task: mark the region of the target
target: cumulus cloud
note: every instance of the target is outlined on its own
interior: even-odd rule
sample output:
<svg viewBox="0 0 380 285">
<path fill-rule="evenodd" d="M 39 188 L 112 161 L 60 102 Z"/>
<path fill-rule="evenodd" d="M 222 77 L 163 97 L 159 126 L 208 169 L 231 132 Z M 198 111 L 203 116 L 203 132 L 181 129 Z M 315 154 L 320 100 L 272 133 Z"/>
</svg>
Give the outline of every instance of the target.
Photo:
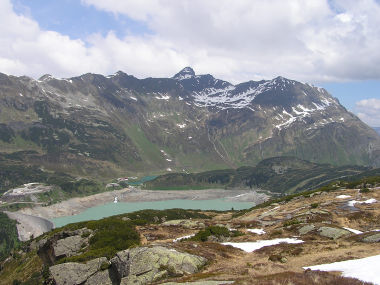
<svg viewBox="0 0 380 285">
<path fill-rule="evenodd" d="M 94 6 L 99 9 L 127 16 L 145 22 L 156 35 L 176 45 L 180 53 L 186 54 L 190 64 L 205 72 L 212 70 L 229 78 L 249 78 L 272 77 L 280 74 L 284 76 L 310 81 L 332 81 L 380 78 L 380 40 L 380 6 L 375 0 L 338 0 L 334 1 L 320 0 L 303 1 L 299 0 L 271 0 L 267 1 L 253 0 L 207 0 L 186 0 L 182 1 L 160 0 L 144 1 L 122 0 L 81 0 L 85 4 Z M 228 66 L 222 71 L 218 71 L 224 60 Z M 208 62 L 207 67 L 203 62 Z"/>
<path fill-rule="evenodd" d="M 15 74 L 28 74 L 36 77 L 48 72 L 58 76 L 70 76 L 88 72 L 108 74 L 120 69 L 140 77 L 151 76 L 170 76 L 186 65 L 193 66 L 198 73 L 212 73 L 218 77 L 235 82 L 252 79 L 272 78 L 279 75 L 299 80 L 312 82 L 366 79 L 380 79 L 380 16 L 380 5 L 374 0 L 270 0 L 266 1 L 256 0 L 184 0 L 180 1 L 164 0 L 80 0 L 85 5 L 92 6 L 100 10 L 117 15 L 123 15 L 143 23 L 153 32 L 148 35 L 128 35 L 124 37 L 118 37 L 111 31 L 105 36 L 95 34 L 85 39 L 75 40 L 53 31 L 42 30 L 37 22 L 24 15 L 16 14 L 9 0 L 0 0 L 0 71 Z"/>
<path fill-rule="evenodd" d="M 380 127 L 380 99 L 372 98 L 371 99 L 367 99 L 356 102 L 356 110 L 357 108 L 359 118 L 365 122 L 369 125 L 377 127 Z"/>
<path fill-rule="evenodd" d="M 118 39 L 111 30 L 105 37 L 95 33 L 86 39 L 74 40 L 67 36 L 54 31 L 48 31 L 41 29 L 36 21 L 23 15 L 15 14 L 10 0 L 0 0 L 0 72 L 17 75 L 26 75 L 37 78 L 46 73 L 50 73 L 59 77 L 65 77 L 74 76 L 89 72 L 108 74 L 121 70 L 143 77 L 149 75 L 164 76 L 187 65 L 188 61 L 183 54 L 179 53 L 170 43 L 157 37 L 145 36 L 141 37 L 129 36 Z"/>
</svg>

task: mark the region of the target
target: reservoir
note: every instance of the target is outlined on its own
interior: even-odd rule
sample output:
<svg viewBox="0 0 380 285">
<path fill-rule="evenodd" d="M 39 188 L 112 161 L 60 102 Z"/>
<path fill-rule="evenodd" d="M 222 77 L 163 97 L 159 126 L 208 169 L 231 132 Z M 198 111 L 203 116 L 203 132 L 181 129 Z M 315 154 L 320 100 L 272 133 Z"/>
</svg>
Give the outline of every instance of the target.
<svg viewBox="0 0 380 285">
<path fill-rule="evenodd" d="M 161 210 L 174 208 L 208 210 L 231 210 L 232 208 L 236 210 L 247 209 L 256 205 L 252 202 L 242 202 L 228 201 L 222 198 L 221 199 L 205 200 L 192 200 L 182 199 L 145 202 L 121 202 L 115 203 L 113 202 L 90 208 L 76 215 L 56 218 L 50 220 L 54 223 L 55 227 L 60 227 L 70 223 L 72 223 L 90 220 L 97 220 L 105 217 L 142 210 L 149 209 Z"/>
</svg>

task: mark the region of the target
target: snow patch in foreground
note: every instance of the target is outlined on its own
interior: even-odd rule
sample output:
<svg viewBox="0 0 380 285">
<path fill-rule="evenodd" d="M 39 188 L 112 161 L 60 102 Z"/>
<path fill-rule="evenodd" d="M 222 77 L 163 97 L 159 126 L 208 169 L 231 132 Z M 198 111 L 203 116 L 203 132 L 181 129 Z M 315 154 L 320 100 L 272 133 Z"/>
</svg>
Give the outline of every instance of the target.
<svg viewBox="0 0 380 285">
<path fill-rule="evenodd" d="M 326 271 L 342 271 L 342 276 L 347 277 L 356 278 L 362 281 L 367 282 L 371 282 L 380 285 L 380 275 L 378 271 L 380 266 L 380 255 L 374 256 L 360 259 L 350 260 L 328 264 L 325 264 L 313 266 L 303 267 L 305 269 L 317 270 Z"/>
<path fill-rule="evenodd" d="M 377 201 L 376 199 L 372 198 L 370 199 L 369 199 L 365 201 L 359 201 L 353 200 L 348 202 L 348 206 L 349 206 L 353 207 L 356 203 L 361 204 L 369 204 L 376 203 Z"/>
<path fill-rule="evenodd" d="M 230 245 L 237 248 L 241 249 L 244 251 L 248 252 L 252 252 L 259 249 L 263 247 L 275 245 L 282 243 L 296 244 L 303 243 L 303 241 L 295 238 L 277 238 L 279 239 L 267 240 L 261 240 L 254 242 L 243 242 L 239 243 L 229 242 L 221 243 L 224 245 Z"/>
<path fill-rule="evenodd" d="M 357 234 L 361 234 L 364 232 L 357 230 L 346 227 L 342 227 L 345 229 L 353 233 Z"/>
<path fill-rule="evenodd" d="M 195 234 L 191 234 L 186 236 L 185 236 L 174 239 L 173 242 L 177 242 L 183 240 L 183 239 L 187 239 L 192 237 L 196 235 Z"/>
<path fill-rule="evenodd" d="M 262 229 L 247 229 L 248 232 L 254 233 L 260 235 L 267 233 Z"/>
<path fill-rule="evenodd" d="M 352 197 L 349 195 L 338 195 L 340 196 L 336 196 L 336 198 L 340 199 L 344 199 Z"/>
</svg>

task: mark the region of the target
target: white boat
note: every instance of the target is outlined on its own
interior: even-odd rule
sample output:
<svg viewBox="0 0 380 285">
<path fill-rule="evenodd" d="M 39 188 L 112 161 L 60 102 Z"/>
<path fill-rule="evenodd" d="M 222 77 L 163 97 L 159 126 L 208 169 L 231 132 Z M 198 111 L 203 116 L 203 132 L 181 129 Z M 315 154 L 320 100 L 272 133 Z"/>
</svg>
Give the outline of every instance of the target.
<svg viewBox="0 0 380 285">
<path fill-rule="evenodd" d="M 118 197 L 115 197 L 114 199 L 114 203 L 118 203 Z"/>
</svg>

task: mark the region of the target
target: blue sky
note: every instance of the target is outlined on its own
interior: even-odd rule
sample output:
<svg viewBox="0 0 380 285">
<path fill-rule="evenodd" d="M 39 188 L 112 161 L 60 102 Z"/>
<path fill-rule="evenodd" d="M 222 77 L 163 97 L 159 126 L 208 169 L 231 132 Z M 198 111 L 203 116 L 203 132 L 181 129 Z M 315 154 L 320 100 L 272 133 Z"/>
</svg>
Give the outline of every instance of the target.
<svg viewBox="0 0 380 285">
<path fill-rule="evenodd" d="M 94 6 L 83 5 L 80 1 L 76 0 L 17 0 L 13 1 L 16 12 L 29 15 L 36 20 L 42 29 L 56 31 L 69 36 L 74 39 L 80 39 L 85 38 L 94 33 L 98 33 L 105 35 L 111 30 L 115 32 L 117 36 L 122 37 L 129 33 L 138 34 L 151 33 L 146 25 L 141 21 L 137 21 L 133 20 L 128 17 L 98 10 Z"/>
<path fill-rule="evenodd" d="M 156 0 L 0 0 L 0 72 L 17 75 L 26 75 L 37 78 L 46 73 L 59 77 L 69 77 L 88 72 L 108 74 L 121 70 L 139 77 L 169 77 L 185 66 L 192 66 L 197 73 L 210 73 L 217 77 L 234 83 L 250 80 L 270 79 L 278 75 L 324 87 L 348 109 L 372 126 L 380 126 L 380 16 L 380 3 L 374 0 L 273 0 L 269 1 L 251 0 L 237 0 L 232 2 L 228 0 L 186 0 L 178 1 Z"/>
<path fill-rule="evenodd" d="M 339 82 L 327 82 L 317 83 L 317 85 L 322 87 L 329 91 L 330 94 L 339 99 L 340 103 L 346 107 L 349 110 L 353 112 L 358 112 L 357 108 L 358 109 L 355 105 L 355 103 L 361 100 L 375 98 L 380 99 L 380 80 L 373 80 L 369 81 L 365 80 L 363 81 Z"/>
</svg>

